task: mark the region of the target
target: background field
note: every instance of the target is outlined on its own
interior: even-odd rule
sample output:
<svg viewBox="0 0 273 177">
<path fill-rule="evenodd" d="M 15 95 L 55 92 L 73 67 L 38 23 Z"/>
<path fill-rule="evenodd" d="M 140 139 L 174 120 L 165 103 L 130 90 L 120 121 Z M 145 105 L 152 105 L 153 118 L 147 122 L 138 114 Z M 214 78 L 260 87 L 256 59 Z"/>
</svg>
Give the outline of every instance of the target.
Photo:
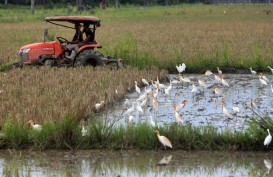
<svg viewBox="0 0 273 177">
<path fill-rule="evenodd" d="M 125 7 L 118 9 L 111 8 L 104 10 L 94 9 L 90 11 L 82 13 L 81 15 L 94 15 L 99 17 L 102 21 L 102 27 L 97 30 L 97 41 L 103 45 L 103 52 L 111 55 L 120 57 L 124 59 L 126 63 L 141 68 L 155 66 L 164 69 L 173 70 L 175 64 L 185 62 L 189 67 L 189 71 L 199 72 L 207 68 L 224 67 L 242 69 L 248 68 L 251 66 L 256 69 L 263 70 L 268 65 L 273 65 L 273 47 L 272 43 L 273 37 L 273 6 L 269 5 L 248 5 L 240 4 L 238 5 L 185 5 L 165 7 Z M 43 40 L 43 30 L 48 27 L 51 41 L 57 36 L 61 36 L 70 39 L 73 34 L 73 30 L 67 29 L 42 22 L 45 16 L 56 15 L 67 15 L 67 8 L 57 8 L 50 10 L 41 8 L 36 10 L 36 15 L 31 17 L 29 7 L 23 7 L 10 10 L 0 9 L 1 32 L 1 50 L 0 57 L 2 63 L 16 60 L 18 51 L 20 47 L 26 44 Z M 69 15 L 80 15 L 73 12 Z"/>
</svg>

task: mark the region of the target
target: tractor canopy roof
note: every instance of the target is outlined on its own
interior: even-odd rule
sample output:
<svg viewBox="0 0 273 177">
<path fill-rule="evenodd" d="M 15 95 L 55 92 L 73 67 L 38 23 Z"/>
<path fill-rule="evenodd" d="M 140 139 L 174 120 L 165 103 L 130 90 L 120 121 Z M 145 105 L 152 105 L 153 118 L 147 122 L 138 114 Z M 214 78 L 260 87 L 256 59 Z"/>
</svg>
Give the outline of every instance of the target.
<svg viewBox="0 0 273 177">
<path fill-rule="evenodd" d="M 51 17 L 46 17 L 45 20 L 47 22 L 51 22 L 49 23 L 55 22 L 69 22 L 74 24 L 77 23 L 87 23 L 95 25 L 99 27 L 100 25 L 100 21 L 97 17 L 93 16 L 53 16 Z M 54 24 L 56 23 L 52 23 Z"/>
</svg>

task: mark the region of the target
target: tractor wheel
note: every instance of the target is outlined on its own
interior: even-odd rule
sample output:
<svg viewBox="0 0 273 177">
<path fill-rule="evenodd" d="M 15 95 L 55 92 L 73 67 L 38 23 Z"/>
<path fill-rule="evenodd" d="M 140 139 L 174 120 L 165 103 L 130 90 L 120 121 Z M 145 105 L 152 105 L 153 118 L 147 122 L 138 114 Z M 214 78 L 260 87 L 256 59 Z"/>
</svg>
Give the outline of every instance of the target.
<svg viewBox="0 0 273 177">
<path fill-rule="evenodd" d="M 74 61 L 74 66 L 92 66 L 94 67 L 99 66 L 103 66 L 104 64 L 104 62 L 102 61 L 100 56 L 99 53 L 93 50 L 89 49 L 88 49 L 86 50 L 85 50 L 79 54 L 78 55 Z"/>
<path fill-rule="evenodd" d="M 53 66 L 53 61 L 51 60 L 47 60 L 44 62 L 44 66 L 50 67 Z"/>
</svg>

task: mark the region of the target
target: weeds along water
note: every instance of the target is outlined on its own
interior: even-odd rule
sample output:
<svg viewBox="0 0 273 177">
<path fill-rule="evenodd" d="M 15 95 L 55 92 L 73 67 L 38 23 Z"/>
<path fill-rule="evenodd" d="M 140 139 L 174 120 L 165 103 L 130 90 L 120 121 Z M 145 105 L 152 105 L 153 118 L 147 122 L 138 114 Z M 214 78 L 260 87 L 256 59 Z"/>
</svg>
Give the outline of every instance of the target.
<svg viewBox="0 0 273 177">
<path fill-rule="evenodd" d="M 57 121 L 45 121 L 42 125 L 43 129 L 40 131 L 36 131 L 29 129 L 26 125 L 21 123 L 16 119 L 11 118 L 6 121 L 3 127 L 4 134 L 1 138 L 0 145 L 1 148 L 8 148 L 23 149 L 27 148 L 44 150 L 42 149 L 68 149 L 72 150 L 81 149 L 102 149 L 115 150 L 142 149 L 149 150 L 164 149 L 158 141 L 156 136 L 153 131 L 157 129 L 164 135 L 170 139 L 173 145 L 173 150 L 272 150 L 272 146 L 264 147 L 263 142 L 264 138 L 267 134 L 263 129 L 263 127 L 269 127 L 272 131 L 272 119 L 270 118 L 255 119 L 255 121 L 249 121 L 249 127 L 244 131 L 229 131 L 231 130 L 218 131 L 216 127 L 208 126 L 202 126 L 198 127 L 190 125 L 179 125 L 175 123 L 167 126 L 152 127 L 151 125 L 145 123 L 132 125 L 121 125 L 114 127 L 113 124 L 106 124 L 102 121 L 94 121 L 94 118 L 90 117 L 91 122 L 86 128 L 88 133 L 84 136 L 82 136 L 81 131 L 82 128 L 76 119 L 71 117 L 66 117 L 65 119 Z"/>
</svg>

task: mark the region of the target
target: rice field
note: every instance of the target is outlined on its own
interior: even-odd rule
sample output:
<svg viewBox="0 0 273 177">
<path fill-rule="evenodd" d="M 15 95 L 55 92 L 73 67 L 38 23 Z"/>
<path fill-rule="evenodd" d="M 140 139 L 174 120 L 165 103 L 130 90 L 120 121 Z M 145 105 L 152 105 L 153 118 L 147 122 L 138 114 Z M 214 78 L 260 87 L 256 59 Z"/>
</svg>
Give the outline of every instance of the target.
<svg viewBox="0 0 273 177">
<path fill-rule="evenodd" d="M 85 12 L 80 15 L 94 15 L 99 17 L 102 21 L 102 25 L 97 31 L 95 39 L 103 45 L 102 51 L 106 54 L 123 58 L 126 63 L 141 68 L 149 68 L 153 66 L 172 71 L 173 66 L 178 63 L 184 62 L 192 69 L 188 72 L 199 72 L 210 67 L 215 67 L 245 69 L 251 66 L 255 69 L 262 70 L 268 65 L 273 65 L 272 29 L 273 13 L 272 15 L 273 7 L 266 5 L 237 5 L 222 5 L 218 6 L 210 5 L 182 5 L 166 7 L 124 7 L 120 9 L 109 8 L 104 11 L 95 8 L 92 12 Z M 66 8 L 55 8 L 54 10 L 40 9 L 36 11 L 37 16 L 33 17 L 27 11 L 19 10 L 20 18 L 14 24 L 14 20 L 7 21 L 0 27 L 2 34 L 0 40 L 3 41 L 0 45 L 1 49 L 0 55 L 1 63 L 11 62 L 17 60 L 17 54 L 20 47 L 27 44 L 35 42 L 43 41 L 43 30 L 48 27 L 51 41 L 55 36 L 61 36 L 70 39 L 73 34 L 73 30 L 67 29 L 43 22 L 44 16 L 57 15 L 67 15 Z M 0 18 L 4 21 L 6 10 L 0 10 Z M 11 17 L 16 18 L 16 9 L 12 9 L 9 13 Z M 69 15 L 78 15 L 74 13 Z"/>
<path fill-rule="evenodd" d="M 202 73 L 207 69 L 215 68 L 219 66 L 224 72 L 230 69 L 247 69 L 251 67 L 257 71 L 264 71 L 268 65 L 273 66 L 273 33 L 272 16 L 273 6 L 263 5 L 223 5 L 219 6 L 189 5 L 181 5 L 165 7 L 123 7 L 119 9 L 109 8 L 104 11 L 97 9 L 80 14 L 98 16 L 102 21 L 102 25 L 96 32 L 96 40 L 103 45 L 102 53 L 117 57 L 122 58 L 127 68 L 120 70 L 105 68 L 43 68 L 29 67 L 9 70 L 9 64 L 18 60 L 18 51 L 21 46 L 31 43 L 43 41 L 43 32 L 45 28 L 49 29 L 49 41 L 55 40 L 55 37 L 59 36 L 70 39 L 74 31 L 42 22 L 45 16 L 56 15 L 67 15 L 67 9 L 63 7 L 57 7 L 52 10 L 37 8 L 35 15 L 31 17 L 29 7 L 20 7 L 0 8 L 0 42 L 0 101 L 0 125 L 6 135 L 4 139 L 0 139 L 0 147 L 19 148 L 33 146 L 39 149 L 49 148 L 59 148 L 76 149 L 83 143 L 83 148 L 106 148 L 119 149 L 126 148 L 153 149 L 159 147 L 155 136 L 152 132 L 149 137 L 138 136 L 153 130 L 145 125 L 139 125 L 130 129 L 119 127 L 115 130 L 105 127 L 99 123 L 94 123 L 92 130 L 87 139 L 78 138 L 80 131 L 78 127 L 79 120 L 93 114 L 95 104 L 103 100 L 110 106 L 114 102 L 121 99 L 134 88 L 134 80 L 141 82 L 142 76 L 148 80 L 155 80 L 158 75 L 161 81 L 166 81 L 166 74 L 175 71 L 175 65 L 182 63 L 187 63 L 187 72 L 195 72 Z M 245 132 L 224 132 L 220 134 L 211 127 L 202 128 L 187 126 L 178 128 L 174 125 L 167 127 L 159 127 L 160 131 L 176 141 L 175 145 L 177 149 L 191 150 L 199 148 L 205 150 L 220 149 L 233 150 L 260 150 L 264 149 L 262 142 L 266 132 L 257 131 L 253 136 L 254 130 L 260 129 L 258 121 L 255 125 Z M 25 126 L 28 119 L 34 119 L 35 122 L 43 125 L 47 131 L 35 134 Z M 77 122 L 65 122 L 67 117 L 72 118 Z M 212 130 L 213 136 L 205 133 Z M 73 11 L 70 15 L 77 15 Z M 193 139 L 191 133 L 196 135 Z M 204 139 L 205 136 L 212 139 Z"/>
</svg>

